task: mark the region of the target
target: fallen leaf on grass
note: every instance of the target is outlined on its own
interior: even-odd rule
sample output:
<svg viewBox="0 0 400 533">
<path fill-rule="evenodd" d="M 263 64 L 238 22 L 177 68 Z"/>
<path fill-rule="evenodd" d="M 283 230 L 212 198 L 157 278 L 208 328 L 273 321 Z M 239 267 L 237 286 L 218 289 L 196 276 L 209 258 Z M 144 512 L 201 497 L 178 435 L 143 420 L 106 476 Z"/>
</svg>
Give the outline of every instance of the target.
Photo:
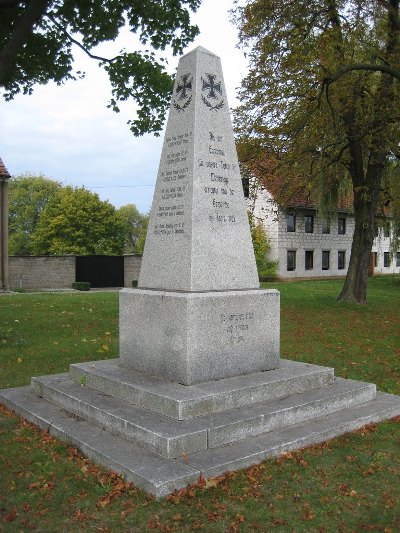
<svg viewBox="0 0 400 533">
<path fill-rule="evenodd" d="M 106 507 L 111 502 L 111 498 L 109 494 L 107 494 L 99 499 L 96 504 L 97 506 L 98 507 L 102 509 Z"/>
<path fill-rule="evenodd" d="M 15 507 L 13 510 L 8 513 L 5 513 L 2 518 L 3 523 L 12 522 L 16 519 L 17 513 L 17 511 Z"/>
<path fill-rule="evenodd" d="M 311 507 L 308 503 L 305 503 L 303 507 L 304 507 L 304 511 L 302 516 L 304 520 L 309 521 L 310 521 L 315 517 L 315 513 L 313 511 Z"/>
<path fill-rule="evenodd" d="M 74 515 L 74 519 L 78 520 L 78 521 L 82 522 L 86 520 L 86 517 L 83 512 L 79 509 L 78 508 Z"/>
<path fill-rule="evenodd" d="M 376 423 L 372 423 L 370 424 L 365 426 L 361 428 L 354 431 L 355 434 L 359 434 L 362 436 L 366 435 L 370 433 L 376 433 L 377 431 L 377 425 Z"/>
</svg>

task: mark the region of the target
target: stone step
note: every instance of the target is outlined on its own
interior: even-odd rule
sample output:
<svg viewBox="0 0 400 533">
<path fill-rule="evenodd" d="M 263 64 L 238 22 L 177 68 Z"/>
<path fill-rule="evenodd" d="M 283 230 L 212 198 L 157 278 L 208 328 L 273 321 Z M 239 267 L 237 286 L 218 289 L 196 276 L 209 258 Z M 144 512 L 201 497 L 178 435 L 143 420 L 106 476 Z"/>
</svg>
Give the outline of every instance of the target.
<svg viewBox="0 0 400 533">
<path fill-rule="evenodd" d="M 281 368 L 265 372 L 261 372 L 188 386 L 139 373 L 119 366 L 119 359 L 73 364 L 70 368 L 71 375 L 76 381 L 137 406 L 180 420 L 216 413 L 254 403 L 286 397 L 289 391 L 297 393 L 322 387 L 332 382 L 334 378 L 334 370 L 330 368 L 287 360 L 281 360 Z"/>
<path fill-rule="evenodd" d="M 199 424 L 191 423 L 193 421 L 177 421 L 145 409 L 128 404 L 119 399 L 93 389 L 87 386 L 82 386 L 71 380 L 69 374 L 62 374 L 58 375 L 32 378 L 32 386 L 35 393 L 74 414 L 98 425 L 117 435 L 121 435 L 128 440 L 166 458 L 172 458 L 184 453 L 191 453 L 207 447 L 207 429 Z"/>
<path fill-rule="evenodd" d="M 377 391 L 374 385 L 350 380 L 337 379 L 329 386 L 266 402 L 260 402 L 238 408 L 193 419 L 180 421 L 171 419 L 154 412 L 127 404 L 123 401 L 85 386 L 80 386 L 69 378 L 67 374 L 47 376 L 32 379 L 32 386 L 37 394 L 73 413 L 99 425 L 106 429 L 167 458 L 172 458 L 210 448 L 214 448 L 252 436 L 257 435 L 318 416 L 371 400 Z"/>
<path fill-rule="evenodd" d="M 237 443 L 214 449 L 210 449 L 191 454 L 183 460 L 165 459 L 138 446 L 120 437 L 115 436 L 93 424 L 70 415 L 63 409 L 36 395 L 30 387 L 0 390 L 0 402 L 53 435 L 77 447 L 88 457 L 102 465 L 124 475 L 126 479 L 159 498 L 196 481 L 200 474 L 206 477 L 218 475 L 228 470 L 235 470 L 249 466 L 270 457 L 277 456 L 284 452 L 323 442 L 334 437 L 361 427 L 372 422 L 376 422 L 400 415 L 400 397 L 379 392 L 374 400 L 333 413 L 258 436 L 247 438 Z"/>
<path fill-rule="evenodd" d="M 189 457 L 186 464 L 199 470 L 205 478 L 216 476 L 228 471 L 241 469 L 260 462 L 268 457 L 278 456 L 285 452 L 303 448 L 314 444 L 321 443 L 369 424 L 392 418 L 400 415 L 400 397 L 384 393 L 378 392 L 374 399 L 365 403 L 334 412 L 283 428 L 221 447 L 197 452 Z"/>
<path fill-rule="evenodd" d="M 144 490 L 158 497 L 165 496 L 177 489 L 182 488 L 198 479 L 199 471 L 180 462 L 175 460 L 166 459 L 143 448 L 123 438 L 116 436 L 94 424 L 74 416 L 63 409 L 35 394 L 30 386 L 0 390 L 0 402 L 42 429 L 48 430 L 50 434 L 76 447 L 86 456 L 101 465 L 123 475 L 127 481 L 131 481 Z"/>
</svg>

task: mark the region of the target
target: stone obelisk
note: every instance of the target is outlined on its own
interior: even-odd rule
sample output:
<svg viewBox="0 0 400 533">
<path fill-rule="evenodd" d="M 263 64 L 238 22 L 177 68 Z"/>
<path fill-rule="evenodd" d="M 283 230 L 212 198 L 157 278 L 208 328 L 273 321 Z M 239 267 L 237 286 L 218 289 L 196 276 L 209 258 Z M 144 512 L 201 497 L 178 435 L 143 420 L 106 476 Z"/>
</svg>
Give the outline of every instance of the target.
<svg viewBox="0 0 400 533">
<path fill-rule="evenodd" d="M 200 46 L 180 59 L 174 87 L 137 289 L 124 289 L 120 296 L 120 364 L 139 371 L 188 385 L 199 382 L 275 368 L 279 367 L 279 292 L 260 289 L 253 250 L 220 59 Z"/>
</svg>

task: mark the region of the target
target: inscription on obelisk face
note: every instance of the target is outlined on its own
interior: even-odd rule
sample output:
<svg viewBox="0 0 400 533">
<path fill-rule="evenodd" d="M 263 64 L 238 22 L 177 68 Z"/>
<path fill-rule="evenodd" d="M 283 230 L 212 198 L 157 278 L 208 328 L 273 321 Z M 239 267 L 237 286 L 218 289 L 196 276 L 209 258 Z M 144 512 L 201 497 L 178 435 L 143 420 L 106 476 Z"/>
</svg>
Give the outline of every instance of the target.
<svg viewBox="0 0 400 533">
<path fill-rule="evenodd" d="M 222 72 L 219 58 L 200 47 L 180 59 L 172 97 L 170 111 L 163 147 L 139 281 L 139 287 L 175 290 L 199 291 L 255 288 L 259 287 L 239 169 Z"/>
</svg>

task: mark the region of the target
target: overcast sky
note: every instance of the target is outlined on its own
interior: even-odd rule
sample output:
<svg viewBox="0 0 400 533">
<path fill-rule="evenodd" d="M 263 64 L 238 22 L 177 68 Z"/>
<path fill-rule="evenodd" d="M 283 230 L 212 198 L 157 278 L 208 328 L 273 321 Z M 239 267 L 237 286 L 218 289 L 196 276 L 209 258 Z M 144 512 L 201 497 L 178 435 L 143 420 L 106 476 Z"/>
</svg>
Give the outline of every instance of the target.
<svg viewBox="0 0 400 533">
<path fill-rule="evenodd" d="M 59 87 L 52 83 L 45 86 L 36 86 L 32 96 L 17 96 L 11 103 L 0 99 L 0 156 L 12 177 L 28 171 L 35 175 L 39 173 L 66 184 L 85 187 L 99 194 L 101 199 L 108 200 L 117 207 L 133 202 L 142 213 L 150 209 L 162 146 L 163 136 L 157 138 L 151 135 L 135 138 L 126 123 L 133 115 L 133 101 L 125 104 L 121 113 L 117 114 L 106 107 L 111 94 L 107 75 L 78 49 L 75 56 L 77 58 L 76 69 L 85 70 L 86 79 L 75 82 L 71 82 Z M 237 30 L 230 22 L 229 10 L 233 4 L 233 0 L 203 0 L 201 7 L 191 20 L 200 27 L 200 36 L 186 49 L 185 53 L 200 45 L 221 57 L 226 88 L 230 107 L 236 106 L 236 89 L 246 71 L 246 61 L 237 47 Z M 121 44 L 110 44 L 100 51 L 107 57 L 121 48 Z M 179 58 L 172 58 L 169 62 L 169 72 L 174 73 Z"/>
</svg>

